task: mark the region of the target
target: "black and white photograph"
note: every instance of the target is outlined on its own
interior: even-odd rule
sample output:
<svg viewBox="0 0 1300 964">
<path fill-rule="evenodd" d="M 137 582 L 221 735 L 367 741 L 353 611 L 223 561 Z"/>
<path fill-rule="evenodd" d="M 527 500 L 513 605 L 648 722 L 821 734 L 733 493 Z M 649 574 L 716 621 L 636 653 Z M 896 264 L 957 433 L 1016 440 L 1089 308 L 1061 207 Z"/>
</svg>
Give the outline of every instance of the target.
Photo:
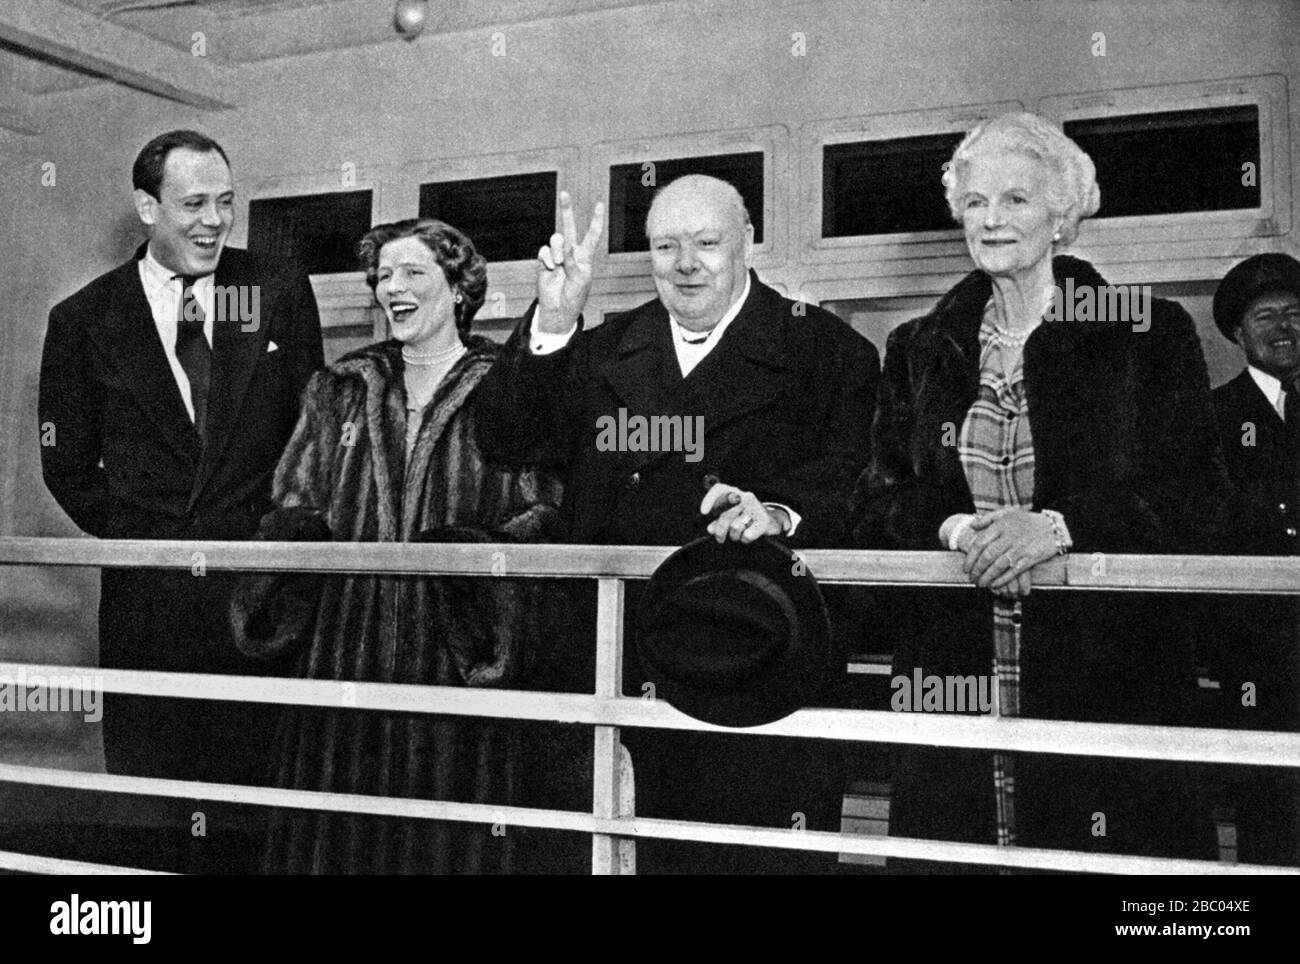
<svg viewBox="0 0 1300 964">
<path fill-rule="evenodd" d="M 5 0 L 0 3 L 0 158 L 4 231 L 0 298 L 0 869 L 62 896 L 24 928 L 149 944 L 150 907 L 88 882 L 93 876 L 846 875 L 875 895 L 918 876 L 977 901 L 1124 876 L 1129 896 L 1073 910 L 1097 934 L 1238 940 L 1263 933 L 1238 878 L 1300 874 L 1300 233 L 1291 167 L 1300 153 L 1300 1 L 1254 0 Z"/>
</svg>

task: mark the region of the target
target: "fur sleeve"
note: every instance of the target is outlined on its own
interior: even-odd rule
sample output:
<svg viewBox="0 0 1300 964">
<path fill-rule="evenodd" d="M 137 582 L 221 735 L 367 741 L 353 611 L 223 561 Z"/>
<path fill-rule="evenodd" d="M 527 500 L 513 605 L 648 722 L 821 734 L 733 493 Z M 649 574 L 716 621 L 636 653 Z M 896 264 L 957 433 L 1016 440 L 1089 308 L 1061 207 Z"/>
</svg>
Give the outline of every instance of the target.
<svg viewBox="0 0 1300 964">
<path fill-rule="evenodd" d="M 339 428 L 328 414 L 332 411 L 329 372 L 319 372 L 308 382 L 298 423 L 274 474 L 273 490 L 274 509 L 261 520 L 255 539 L 262 541 L 330 541 L 332 537 L 328 521 L 329 494 L 333 489 L 332 470 L 333 454 L 339 442 Z M 255 658 L 276 658 L 305 644 L 312 632 L 322 577 L 310 574 L 281 572 L 242 576 L 231 598 L 230 625 L 237 647 L 244 653 Z"/>
<path fill-rule="evenodd" d="M 1236 526 L 1240 503 L 1228 480 L 1213 412 L 1207 369 L 1193 320 L 1178 303 L 1157 299 L 1154 305 L 1152 330 L 1131 336 L 1146 354 L 1145 376 L 1133 400 L 1142 411 L 1137 423 L 1144 430 L 1139 458 L 1119 473 L 1097 473 L 1098 484 L 1070 492 L 1046 507 L 1062 511 L 1078 551 L 1207 553 L 1221 550 Z"/>
<path fill-rule="evenodd" d="M 476 687 L 527 686 L 556 620 L 557 594 L 553 581 L 512 578 L 509 548 L 493 555 L 492 577 L 438 579 L 438 617 L 442 624 L 441 635 L 465 685 Z M 513 544 L 557 541 L 560 536 L 558 504 L 561 490 L 557 479 L 542 471 L 528 470 L 502 475 L 490 489 L 500 487 L 507 492 L 505 510 L 488 528 L 446 527 L 423 531 L 417 541 Z"/>
<path fill-rule="evenodd" d="M 917 319 L 896 328 L 888 337 L 878 401 L 871 429 L 871 445 L 868 466 L 859 478 L 853 498 L 853 544 L 858 547 L 917 550 L 940 549 L 938 530 L 946 516 L 964 509 L 959 499 L 928 475 L 918 473 L 918 448 L 924 452 L 930 441 L 919 437 L 915 386 L 913 382 L 913 336 L 917 327 Z"/>
</svg>

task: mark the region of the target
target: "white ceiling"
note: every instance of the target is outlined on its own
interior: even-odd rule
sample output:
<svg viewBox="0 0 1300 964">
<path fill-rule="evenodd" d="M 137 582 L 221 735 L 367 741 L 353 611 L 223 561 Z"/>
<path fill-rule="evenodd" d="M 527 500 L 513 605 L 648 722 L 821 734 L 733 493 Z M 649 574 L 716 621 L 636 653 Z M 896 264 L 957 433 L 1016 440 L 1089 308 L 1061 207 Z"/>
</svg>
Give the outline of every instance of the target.
<svg viewBox="0 0 1300 964">
<path fill-rule="evenodd" d="M 0 0 L 0 129 L 29 135 L 39 129 L 39 98 L 92 83 L 117 82 L 198 106 L 222 106 L 221 73 L 240 63 L 397 41 L 392 21 L 395 0 Z M 425 34 L 453 33 L 503 25 L 561 18 L 604 10 L 674 2 L 678 0 L 431 0 Z M 197 70 L 189 49 L 196 31 L 205 34 L 208 60 Z"/>
</svg>

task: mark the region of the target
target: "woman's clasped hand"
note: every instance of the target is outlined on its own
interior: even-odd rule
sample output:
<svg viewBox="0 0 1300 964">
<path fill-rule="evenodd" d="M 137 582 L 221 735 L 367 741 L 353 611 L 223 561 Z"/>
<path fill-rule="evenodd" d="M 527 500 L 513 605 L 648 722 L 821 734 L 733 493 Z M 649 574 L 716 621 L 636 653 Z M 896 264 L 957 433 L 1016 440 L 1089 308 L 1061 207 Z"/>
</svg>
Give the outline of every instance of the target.
<svg viewBox="0 0 1300 964">
<path fill-rule="evenodd" d="M 1059 550 L 1056 531 L 1050 518 L 1043 514 L 1014 506 L 976 515 L 959 540 L 957 549 L 964 554 L 962 569 L 976 585 L 1005 598 L 1018 598 L 1027 595 L 1031 588 L 1031 571 L 1033 567 L 1057 555 Z"/>
</svg>

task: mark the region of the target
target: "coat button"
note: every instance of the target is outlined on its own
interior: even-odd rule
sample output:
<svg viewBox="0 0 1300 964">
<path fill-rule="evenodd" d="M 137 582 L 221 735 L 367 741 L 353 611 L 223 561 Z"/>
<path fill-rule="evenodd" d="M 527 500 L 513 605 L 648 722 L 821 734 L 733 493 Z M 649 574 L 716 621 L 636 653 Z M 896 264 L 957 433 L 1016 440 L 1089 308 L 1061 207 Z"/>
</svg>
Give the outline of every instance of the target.
<svg viewBox="0 0 1300 964">
<path fill-rule="evenodd" d="M 1295 538 L 1297 534 L 1297 529 L 1293 527 L 1288 527 L 1286 530 L 1286 536 Z"/>
<path fill-rule="evenodd" d="M 1284 502 L 1278 504 L 1278 509 L 1281 514 L 1285 514 L 1287 510 L 1287 504 Z"/>
</svg>

